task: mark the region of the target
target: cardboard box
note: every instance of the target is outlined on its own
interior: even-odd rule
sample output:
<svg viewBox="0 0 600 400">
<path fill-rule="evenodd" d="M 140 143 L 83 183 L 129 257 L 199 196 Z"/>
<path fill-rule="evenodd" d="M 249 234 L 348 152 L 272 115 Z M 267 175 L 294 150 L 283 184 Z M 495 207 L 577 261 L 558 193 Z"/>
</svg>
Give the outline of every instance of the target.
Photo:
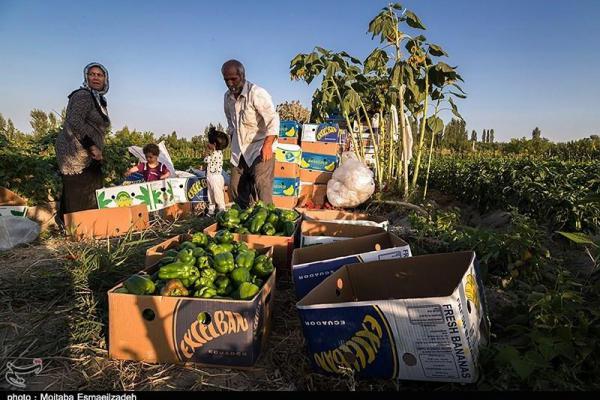
<svg viewBox="0 0 600 400">
<path fill-rule="evenodd" d="M 277 140 L 278 144 L 291 145 L 298 145 L 299 141 L 298 142 L 298 138 L 287 138 L 279 137 Z"/>
<path fill-rule="evenodd" d="M 337 165 L 338 159 L 337 155 L 332 155 L 318 154 L 316 153 L 302 152 L 301 168 L 306 169 L 317 171 L 333 172 Z"/>
<path fill-rule="evenodd" d="M 300 300 L 329 275 L 345 265 L 397 258 L 403 258 L 412 256 L 409 245 L 398 237 L 390 233 L 385 232 L 312 247 L 295 249 L 292 258 L 292 274 L 296 296 Z"/>
<path fill-rule="evenodd" d="M 138 231 L 148 229 L 149 225 L 149 216 L 147 207 L 144 205 L 136 205 L 136 206 L 105 209 L 88 210 L 72 213 L 64 214 L 64 219 L 67 231 L 73 239 L 80 240 L 86 238 L 91 238 L 100 239 L 125 235 L 131 231 Z"/>
<path fill-rule="evenodd" d="M 301 235 L 300 240 L 300 247 L 304 247 L 335 242 L 336 241 L 344 240 L 384 232 L 386 231 L 380 227 L 342 224 L 317 221 L 303 221 L 300 230 Z"/>
<path fill-rule="evenodd" d="M 258 358 L 266 342 L 270 328 L 270 323 L 274 301 L 276 271 L 274 271 L 254 298 L 248 301 L 228 299 L 205 299 L 189 297 L 140 296 L 129 294 L 114 293 L 121 283 L 108 292 L 109 312 L 109 358 L 151 362 L 186 363 L 190 362 L 213 366 L 240 367 L 252 366 Z M 174 247 L 178 244 L 181 237 L 170 238 L 170 245 Z M 147 269 L 148 274 L 154 272 L 158 266 Z M 263 249 L 270 254 L 271 249 Z"/>
<path fill-rule="evenodd" d="M 474 251 L 428 255 L 348 265 L 337 270 L 315 288 L 297 304 L 313 367 L 321 373 L 336 374 L 351 370 L 359 377 L 368 377 L 467 383 L 476 382 L 478 375 L 479 344 L 485 341 L 485 313 L 483 288 L 476 272 Z"/>
<path fill-rule="evenodd" d="M 307 169 L 302 169 L 301 167 L 300 172 L 300 181 L 304 182 L 317 183 L 326 184 L 332 177 L 333 173 L 331 172 L 319 171 Z"/>
<path fill-rule="evenodd" d="M 303 143 L 308 142 L 320 142 L 339 143 L 339 126 L 337 123 L 333 123 L 325 122 L 327 123 L 322 123 L 315 126 L 315 124 L 307 124 L 303 125 L 302 140 Z"/>
<path fill-rule="evenodd" d="M 273 262 L 276 267 L 285 267 L 290 266 L 292 254 L 294 248 L 296 236 L 300 227 L 300 217 L 296 222 L 296 230 L 292 236 L 270 236 L 254 234 L 243 234 L 233 233 L 234 240 L 240 242 L 245 242 L 249 248 L 257 249 L 273 246 Z M 215 236 L 218 230 L 218 224 L 216 223 L 204 228 L 203 232 L 213 237 Z"/>
<path fill-rule="evenodd" d="M 300 146 L 287 144 L 281 144 L 277 143 L 275 150 L 275 157 L 276 161 L 287 163 L 297 163 L 299 166 L 301 162 L 301 157 L 302 151 Z"/>
<path fill-rule="evenodd" d="M 288 120 L 281 120 L 280 123 L 279 135 L 279 139 L 295 139 L 297 140 L 299 136 L 300 126 L 296 121 Z"/>
<path fill-rule="evenodd" d="M 302 152 L 312 153 L 315 154 L 336 156 L 338 155 L 340 147 L 338 143 L 310 142 L 302 142 L 301 147 Z"/>
<path fill-rule="evenodd" d="M 297 197 L 299 192 L 299 185 L 300 181 L 299 178 L 287 178 L 275 177 L 273 182 L 272 191 L 273 196 L 290 196 Z"/>
<path fill-rule="evenodd" d="M 300 187 L 297 205 L 299 206 L 297 207 L 304 207 L 307 203 L 308 201 L 312 201 L 312 193 L 314 184 L 310 182 L 305 182 L 301 181 L 300 183 Z"/>
<path fill-rule="evenodd" d="M 281 208 L 286 208 L 291 209 L 295 208 L 298 202 L 298 197 L 296 196 L 279 196 L 273 195 L 272 197 L 273 203 L 276 207 Z"/>
<path fill-rule="evenodd" d="M 8 189 L 0 186 L 0 216 L 9 216 L 26 217 L 28 209 L 27 203 L 25 199 L 21 198 L 20 196 Z"/>
<path fill-rule="evenodd" d="M 295 163 L 283 162 L 276 161 L 274 169 L 274 176 L 282 178 L 299 178 L 300 168 L 299 164 Z"/>
<path fill-rule="evenodd" d="M 303 208 L 297 208 L 296 210 L 303 215 L 304 220 L 328 222 L 342 224 L 348 224 L 370 226 L 375 226 L 387 230 L 389 229 L 389 221 L 382 217 L 372 216 L 365 213 L 345 211 L 343 210 L 311 210 Z"/>
<path fill-rule="evenodd" d="M 147 206 L 149 211 L 156 211 L 177 203 L 181 203 L 191 201 L 207 201 L 206 179 L 202 178 L 194 177 L 192 178 L 170 178 L 162 180 L 104 188 L 96 190 L 96 195 L 99 209 L 122 207 L 127 207 L 135 205 L 144 204 Z M 188 197 L 188 193 L 193 194 L 193 197 Z"/>
</svg>

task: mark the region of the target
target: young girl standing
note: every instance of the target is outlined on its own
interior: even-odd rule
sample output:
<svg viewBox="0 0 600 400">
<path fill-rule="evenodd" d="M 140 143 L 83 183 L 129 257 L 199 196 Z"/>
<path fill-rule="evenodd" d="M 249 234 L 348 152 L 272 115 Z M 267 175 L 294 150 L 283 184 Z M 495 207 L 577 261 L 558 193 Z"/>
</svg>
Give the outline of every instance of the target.
<svg viewBox="0 0 600 400">
<path fill-rule="evenodd" d="M 206 176 L 208 189 L 209 203 L 209 214 L 214 214 L 216 205 L 217 211 L 225 210 L 224 189 L 224 179 L 222 174 L 223 160 L 222 150 L 226 149 L 229 144 L 229 138 L 226 133 L 218 131 L 212 126 L 208 133 L 208 144 L 209 154 L 205 157 L 206 169 Z"/>
</svg>

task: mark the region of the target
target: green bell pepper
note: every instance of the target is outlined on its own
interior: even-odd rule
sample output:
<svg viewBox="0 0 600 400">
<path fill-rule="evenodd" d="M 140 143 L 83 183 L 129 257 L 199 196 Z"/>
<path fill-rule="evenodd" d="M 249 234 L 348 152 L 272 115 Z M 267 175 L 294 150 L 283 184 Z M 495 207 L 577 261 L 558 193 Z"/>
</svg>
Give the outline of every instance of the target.
<svg viewBox="0 0 600 400">
<path fill-rule="evenodd" d="M 294 222 L 290 221 L 282 221 L 280 225 L 283 236 L 291 236 L 294 234 L 295 230 L 296 227 Z"/>
<path fill-rule="evenodd" d="M 198 246 L 204 246 L 208 243 L 208 239 L 207 235 L 201 232 L 197 232 L 192 235 L 192 243 L 196 244 Z"/>
<path fill-rule="evenodd" d="M 221 230 L 220 230 L 216 233 L 215 238 L 216 242 L 220 244 L 228 244 L 232 242 L 233 240 L 233 234 L 227 230 L 223 229 Z"/>
<path fill-rule="evenodd" d="M 193 265 L 195 262 L 195 258 L 193 254 L 193 250 L 188 248 L 189 249 L 184 249 L 179 252 L 177 258 L 177 260 L 184 264 L 188 264 Z"/>
<path fill-rule="evenodd" d="M 217 295 L 217 289 L 213 287 L 205 286 L 204 286 L 194 292 L 194 297 L 203 298 L 211 298 Z"/>
<path fill-rule="evenodd" d="M 223 275 L 219 275 L 216 279 L 214 283 L 215 287 L 216 287 L 217 295 L 222 296 L 228 296 L 231 292 L 233 289 L 233 287 L 230 280 L 227 276 Z"/>
<path fill-rule="evenodd" d="M 249 281 L 259 287 L 262 287 L 264 283 L 264 280 L 256 276 L 252 276 L 252 279 Z"/>
<path fill-rule="evenodd" d="M 264 278 L 269 276 L 273 272 L 274 268 L 273 264 L 271 259 L 265 255 L 258 255 L 255 259 L 252 271 L 259 277 Z"/>
<path fill-rule="evenodd" d="M 242 300 L 249 300 L 253 298 L 260 290 L 260 288 L 254 284 L 249 282 L 243 282 L 236 290 L 234 293 L 235 297 Z"/>
<path fill-rule="evenodd" d="M 196 262 L 196 264 L 197 268 L 202 269 L 211 268 L 211 259 L 209 255 L 205 255 L 197 257 Z"/>
<path fill-rule="evenodd" d="M 222 252 L 224 253 L 219 253 L 214 256 L 214 269 L 218 272 L 224 274 L 231 272 L 235 267 L 234 260 L 233 256 L 231 252 Z"/>
<path fill-rule="evenodd" d="M 275 212 L 270 212 L 266 220 L 266 223 L 269 223 L 273 225 L 273 226 L 277 226 L 277 224 L 279 220 L 279 215 Z"/>
<path fill-rule="evenodd" d="M 160 265 L 164 265 L 169 264 L 176 261 L 176 257 L 171 256 L 167 256 L 162 258 L 161 258 L 159 262 Z"/>
<path fill-rule="evenodd" d="M 186 249 L 192 249 L 192 250 L 197 247 L 193 242 L 189 241 L 185 241 L 179 245 L 179 249 L 181 250 Z"/>
<path fill-rule="evenodd" d="M 154 293 L 155 289 L 155 285 L 153 281 L 148 276 L 144 276 L 137 274 L 131 276 L 124 282 L 124 286 L 129 293 L 139 295 L 148 295 Z"/>
<path fill-rule="evenodd" d="M 208 268 L 209 269 L 204 269 L 200 271 L 200 277 L 196 280 L 195 285 L 196 288 L 204 286 L 212 286 L 216 279 L 218 274 L 216 270 Z"/>
<path fill-rule="evenodd" d="M 238 268 L 239 267 L 244 268 L 250 270 L 253 266 L 256 253 L 254 250 L 250 250 L 246 249 L 247 250 L 240 250 L 235 260 L 235 262 Z"/>
<path fill-rule="evenodd" d="M 245 268 L 235 268 L 230 274 L 231 279 L 236 286 L 240 286 L 241 284 L 245 282 L 249 282 L 251 278 L 250 274 L 250 270 Z"/>
<path fill-rule="evenodd" d="M 184 264 L 180 262 L 175 262 L 161 267 L 158 272 L 158 277 L 163 280 L 174 279 L 185 279 L 200 275 L 198 269 L 192 265 L 188 264 Z"/>
<path fill-rule="evenodd" d="M 179 251 L 174 249 L 170 249 L 166 251 L 164 255 L 167 257 L 171 257 L 176 258 L 179 252 Z"/>
<path fill-rule="evenodd" d="M 216 218 L 219 226 L 221 228 L 233 229 L 240 224 L 239 212 L 235 209 L 231 209 L 226 211 L 222 211 L 218 213 Z"/>
<path fill-rule="evenodd" d="M 299 216 L 299 214 L 294 210 L 285 210 L 281 209 L 280 212 L 280 220 L 283 221 L 287 221 L 294 222 Z"/>
<path fill-rule="evenodd" d="M 251 232 L 244 226 L 238 226 L 235 231 L 235 233 L 242 234 L 248 234 Z"/>
<path fill-rule="evenodd" d="M 251 215 L 251 211 L 247 210 L 243 210 L 239 215 L 240 222 L 245 222 Z"/>
<path fill-rule="evenodd" d="M 250 250 L 245 242 L 234 242 L 233 247 L 233 251 L 239 254 L 241 251 L 245 251 Z"/>
<path fill-rule="evenodd" d="M 276 229 L 275 228 L 271 223 L 267 222 L 265 222 L 261 229 L 261 233 L 268 236 L 272 236 L 276 233 Z"/>
<path fill-rule="evenodd" d="M 233 244 L 229 243 L 226 243 L 222 244 L 215 244 L 211 246 L 210 246 L 209 250 L 212 254 L 214 256 L 221 253 L 234 251 L 233 250 L 234 248 Z"/>
<path fill-rule="evenodd" d="M 200 257 L 206 255 L 206 250 L 200 247 L 198 247 L 194 249 L 192 253 L 195 258 Z"/>
<path fill-rule="evenodd" d="M 249 229 L 251 233 L 255 234 L 259 232 L 261 228 L 264 224 L 268 215 L 268 211 L 264 209 L 260 209 L 250 220 L 250 225 Z"/>
<path fill-rule="evenodd" d="M 271 203 L 271 204 L 266 205 L 266 208 L 269 212 L 273 212 L 277 210 L 277 209 L 274 204 Z"/>
</svg>

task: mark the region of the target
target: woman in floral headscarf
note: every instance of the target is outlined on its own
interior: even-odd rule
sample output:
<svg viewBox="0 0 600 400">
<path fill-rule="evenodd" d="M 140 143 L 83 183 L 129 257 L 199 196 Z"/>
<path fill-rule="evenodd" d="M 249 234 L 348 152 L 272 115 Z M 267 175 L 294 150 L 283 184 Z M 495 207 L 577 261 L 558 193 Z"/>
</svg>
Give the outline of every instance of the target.
<svg viewBox="0 0 600 400">
<path fill-rule="evenodd" d="M 84 70 L 84 82 L 81 88 L 74 91 L 68 96 L 69 100 L 63 127 L 56 140 L 56 153 L 58 165 L 62 176 L 63 187 L 60 217 L 64 214 L 83 210 L 97 208 L 95 191 L 103 186 L 103 177 L 101 168 L 103 157 L 104 138 L 110 124 L 107 109 L 107 103 L 104 97 L 109 88 L 108 72 L 105 67 L 98 63 L 89 63 Z"/>
</svg>

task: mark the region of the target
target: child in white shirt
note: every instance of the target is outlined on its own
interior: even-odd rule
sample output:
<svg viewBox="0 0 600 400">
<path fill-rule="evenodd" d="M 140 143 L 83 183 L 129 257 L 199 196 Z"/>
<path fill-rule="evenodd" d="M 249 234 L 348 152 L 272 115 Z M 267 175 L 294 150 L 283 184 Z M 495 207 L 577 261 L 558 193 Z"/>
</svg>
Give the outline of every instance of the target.
<svg viewBox="0 0 600 400">
<path fill-rule="evenodd" d="M 222 174 L 223 158 L 222 150 L 226 149 L 229 144 L 229 137 L 226 133 L 218 131 L 212 126 L 208 133 L 208 148 L 210 152 L 203 161 L 206 163 L 206 176 L 208 189 L 209 205 L 209 214 L 214 214 L 216 205 L 217 211 L 225 210 L 224 189 L 224 179 Z"/>
</svg>

